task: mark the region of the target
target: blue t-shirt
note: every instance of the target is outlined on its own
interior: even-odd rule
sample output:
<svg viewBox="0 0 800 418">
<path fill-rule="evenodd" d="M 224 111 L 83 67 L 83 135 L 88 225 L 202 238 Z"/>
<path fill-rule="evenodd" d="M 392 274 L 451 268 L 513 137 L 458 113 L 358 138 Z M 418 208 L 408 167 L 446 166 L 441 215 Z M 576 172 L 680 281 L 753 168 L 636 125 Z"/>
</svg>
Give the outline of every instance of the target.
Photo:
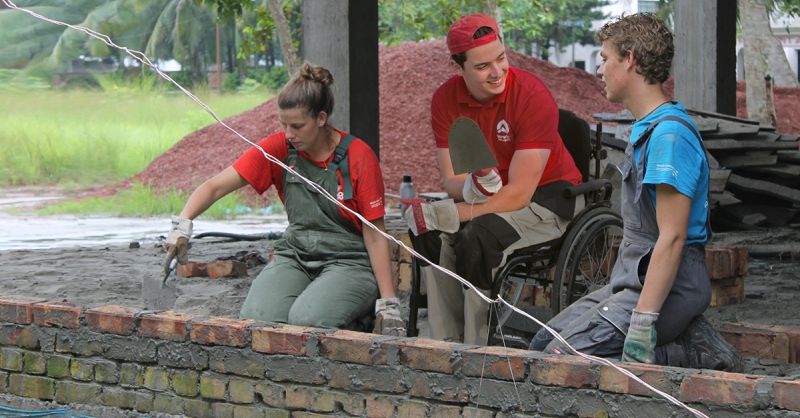
<svg viewBox="0 0 800 418">
<path fill-rule="evenodd" d="M 680 193 L 692 199 L 686 244 L 705 244 L 710 236 L 707 226 L 708 215 L 709 170 L 705 153 L 699 139 L 690 129 L 679 122 L 669 120 L 660 122 L 653 132 L 647 146 L 645 166 L 644 186 L 653 202 L 657 206 L 655 186 L 661 184 L 670 185 Z M 686 120 L 696 129 L 696 125 L 688 115 L 683 105 L 677 102 L 662 105 L 642 119 L 633 124 L 630 137 L 632 141 L 639 138 L 652 123 L 666 116 L 673 115 Z M 634 158 L 639 162 L 641 147 L 635 149 Z"/>
</svg>

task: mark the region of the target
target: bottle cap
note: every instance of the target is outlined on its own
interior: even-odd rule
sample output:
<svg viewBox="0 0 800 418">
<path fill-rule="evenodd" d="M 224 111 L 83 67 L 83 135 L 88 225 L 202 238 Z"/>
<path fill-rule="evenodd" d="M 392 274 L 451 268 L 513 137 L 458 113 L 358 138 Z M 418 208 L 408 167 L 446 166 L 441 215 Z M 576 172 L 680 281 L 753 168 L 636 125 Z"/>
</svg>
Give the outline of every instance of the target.
<svg viewBox="0 0 800 418">
<path fill-rule="evenodd" d="M 411 175 L 404 175 L 402 181 L 408 183 L 412 182 L 412 178 Z"/>
</svg>

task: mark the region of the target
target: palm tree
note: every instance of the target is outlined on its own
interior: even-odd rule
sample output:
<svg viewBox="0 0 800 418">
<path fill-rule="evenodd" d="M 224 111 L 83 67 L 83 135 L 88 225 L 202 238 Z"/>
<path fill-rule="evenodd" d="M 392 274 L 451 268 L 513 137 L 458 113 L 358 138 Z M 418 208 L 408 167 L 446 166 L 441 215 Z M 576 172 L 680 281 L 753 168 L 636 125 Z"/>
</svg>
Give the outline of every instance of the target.
<svg viewBox="0 0 800 418">
<path fill-rule="evenodd" d="M 71 24 L 87 27 L 110 36 L 115 43 L 143 52 L 152 59 L 173 58 L 191 68 L 193 81 L 201 81 L 205 67 L 213 55 L 215 10 L 191 0 L 61 0 L 44 2 L 39 0 L 16 1 L 19 7 L 30 9 L 45 16 Z M 6 41 L 0 48 L 0 67 L 25 68 L 31 71 L 47 73 L 65 70 L 70 62 L 82 55 L 107 56 L 116 53 L 121 57 L 122 51 L 112 51 L 105 44 L 78 31 L 28 17 L 15 10 L 0 10 L 0 27 Z"/>
</svg>

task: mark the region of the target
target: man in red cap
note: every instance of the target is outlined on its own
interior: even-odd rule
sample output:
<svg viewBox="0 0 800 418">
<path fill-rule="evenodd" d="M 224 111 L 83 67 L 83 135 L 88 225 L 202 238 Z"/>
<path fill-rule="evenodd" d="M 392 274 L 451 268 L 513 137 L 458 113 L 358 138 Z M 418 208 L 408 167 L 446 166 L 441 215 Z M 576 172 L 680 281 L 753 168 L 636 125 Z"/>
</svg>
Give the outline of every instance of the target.
<svg viewBox="0 0 800 418">
<path fill-rule="evenodd" d="M 413 227 L 415 247 L 433 261 L 457 273 L 488 294 L 494 273 L 514 250 L 561 237 L 571 217 L 584 206 L 583 199 L 566 200 L 560 191 L 581 181 L 581 175 L 558 133 L 558 109 L 550 91 L 539 78 L 529 72 L 510 66 L 496 21 L 487 15 L 475 14 L 463 17 L 454 23 L 447 34 L 447 44 L 456 74 L 440 86 L 434 94 L 431 107 L 431 121 L 437 149 L 437 159 L 443 188 L 452 199 L 438 202 L 415 214 L 407 210 L 409 224 L 424 225 L 423 229 Z M 426 279 L 430 327 L 432 338 L 486 345 L 488 334 L 488 304 L 472 291 L 464 292 L 462 285 L 427 265 L 422 269 Z M 457 117 L 469 117 L 479 125 L 498 163 L 497 167 L 467 174 L 455 175 L 448 147 L 448 132 Z M 549 202 L 560 201 L 554 206 Z"/>
</svg>

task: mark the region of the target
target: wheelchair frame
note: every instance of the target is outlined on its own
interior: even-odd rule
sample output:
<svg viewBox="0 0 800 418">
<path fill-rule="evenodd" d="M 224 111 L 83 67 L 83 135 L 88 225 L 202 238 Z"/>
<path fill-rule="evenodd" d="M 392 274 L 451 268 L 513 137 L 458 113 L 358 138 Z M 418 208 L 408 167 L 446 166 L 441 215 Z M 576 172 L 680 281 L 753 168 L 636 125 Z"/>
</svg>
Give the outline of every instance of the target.
<svg viewBox="0 0 800 418">
<path fill-rule="evenodd" d="M 585 196 L 586 207 L 575 216 L 562 237 L 515 251 L 507 258 L 506 262 L 495 274 L 492 295 L 499 295 L 508 302 L 544 322 L 584 295 L 607 284 L 613 264 L 610 256 L 615 239 L 622 236 L 622 220 L 610 207 L 611 183 L 608 179 L 600 179 L 600 160 L 606 159 L 606 152 L 602 147 L 602 124 L 598 122 L 594 143 L 589 149 L 589 163 L 594 159 L 594 179 L 587 179 L 582 183 L 569 188 L 564 192 L 570 197 Z M 527 348 L 531 338 L 540 326 L 505 306 L 492 305 L 488 319 L 490 326 L 488 343 L 492 345 L 501 344 Z M 427 297 L 421 294 L 421 270 L 416 257 L 412 261 L 412 277 L 407 336 L 418 336 L 417 320 L 419 308 L 427 306 Z M 526 309 L 519 304 L 524 297 L 536 297 L 537 292 L 544 302 L 548 287 L 550 291 L 549 307 L 535 304 Z M 583 120 L 584 130 L 588 130 L 588 124 Z M 524 291 L 533 287 L 533 293 Z"/>
</svg>

